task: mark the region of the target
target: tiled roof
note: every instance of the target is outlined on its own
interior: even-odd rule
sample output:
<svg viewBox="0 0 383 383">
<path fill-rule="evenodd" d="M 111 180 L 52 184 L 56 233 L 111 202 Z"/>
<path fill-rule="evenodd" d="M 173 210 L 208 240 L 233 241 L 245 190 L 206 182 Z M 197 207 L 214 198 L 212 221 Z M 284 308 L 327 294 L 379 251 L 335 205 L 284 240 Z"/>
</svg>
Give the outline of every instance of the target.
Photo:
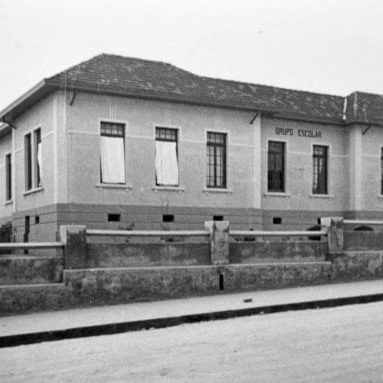
<svg viewBox="0 0 383 383">
<path fill-rule="evenodd" d="M 46 82 L 70 88 L 86 89 L 101 92 L 114 92 L 131 96 L 152 98 L 205 105 L 209 105 L 258 111 L 266 111 L 281 116 L 341 123 L 344 98 L 340 97 L 260 85 L 211 78 L 199 76 L 166 63 L 119 56 L 102 54 L 71 68 L 48 79 Z"/>
<path fill-rule="evenodd" d="M 379 95 L 375 94 L 360 92 L 355 92 L 347 97 L 347 108 L 346 121 L 350 121 L 362 123 L 370 123 L 383 124 L 383 95 Z"/>
<path fill-rule="evenodd" d="M 379 124 L 383 126 L 383 96 L 359 92 L 355 92 L 346 97 L 322 94 L 206 77 L 197 75 L 179 68 L 167 63 L 113 55 L 101 54 L 51 77 L 44 80 L 0 113 L 0 118 L 12 119 L 43 97 L 58 88 L 75 89 L 81 91 L 97 92 L 125 96 L 219 107 L 241 109 L 250 111 L 267 113 L 276 117 L 341 124 L 350 124 L 354 122 Z"/>
</svg>

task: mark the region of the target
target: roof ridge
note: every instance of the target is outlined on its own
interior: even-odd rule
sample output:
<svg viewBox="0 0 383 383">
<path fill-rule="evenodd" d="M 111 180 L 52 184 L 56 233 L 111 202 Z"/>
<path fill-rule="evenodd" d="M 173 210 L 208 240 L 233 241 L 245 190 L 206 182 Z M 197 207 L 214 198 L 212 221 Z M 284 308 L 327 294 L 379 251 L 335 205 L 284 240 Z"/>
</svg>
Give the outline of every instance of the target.
<svg viewBox="0 0 383 383">
<path fill-rule="evenodd" d="M 228 82 L 245 85 L 250 86 L 259 86 L 267 88 L 271 88 L 289 91 L 297 92 L 306 94 L 315 95 L 334 97 L 341 98 L 343 99 L 349 96 L 343 96 L 332 94 L 317 92 L 302 90 L 284 87 L 281 87 L 270 85 L 256 83 L 252 83 L 243 81 L 238 81 L 236 80 L 219 78 L 206 76 L 197 76 L 204 79 L 214 80 L 217 81 Z"/>
</svg>

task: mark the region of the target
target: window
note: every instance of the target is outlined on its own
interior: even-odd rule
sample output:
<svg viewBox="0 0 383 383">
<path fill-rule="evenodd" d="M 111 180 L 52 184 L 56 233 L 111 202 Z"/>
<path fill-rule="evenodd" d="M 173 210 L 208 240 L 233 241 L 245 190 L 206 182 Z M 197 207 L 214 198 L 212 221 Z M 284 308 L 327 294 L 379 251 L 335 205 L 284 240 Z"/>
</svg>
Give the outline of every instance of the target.
<svg viewBox="0 0 383 383">
<path fill-rule="evenodd" d="M 380 192 L 382 196 L 383 194 L 383 146 L 381 149 L 381 190 Z"/>
<path fill-rule="evenodd" d="M 12 166 L 11 153 L 7 153 L 9 154 L 6 154 L 5 163 L 5 170 L 6 174 L 5 178 L 6 188 L 6 201 L 8 201 L 12 200 Z"/>
<path fill-rule="evenodd" d="M 313 194 L 327 194 L 328 192 L 327 178 L 328 158 L 328 146 L 313 145 L 313 188 L 312 190 Z"/>
<path fill-rule="evenodd" d="M 41 133 L 41 129 L 39 128 L 30 133 L 26 134 L 24 137 L 24 147 L 25 169 L 25 190 L 27 191 L 33 188 L 38 188 L 42 186 L 42 150 Z"/>
<path fill-rule="evenodd" d="M 101 122 L 101 164 L 100 168 L 101 174 L 101 183 L 124 184 L 125 182 L 125 147 L 124 143 L 125 131 L 125 125 L 120 123 Z"/>
<path fill-rule="evenodd" d="M 41 128 L 34 130 L 33 135 L 34 133 L 34 173 L 35 187 L 41 187 L 41 165 L 42 161 L 41 140 Z"/>
<path fill-rule="evenodd" d="M 285 143 L 283 142 L 269 141 L 268 150 L 268 192 L 285 192 Z"/>
<path fill-rule="evenodd" d="M 155 158 L 155 167 L 156 185 L 161 186 L 178 186 L 179 181 L 178 152 L 177 144 L 178 140 L 178 133 L 177 129 L 173 129 L 161 127 L 156 127 L 156 135 Z"/>
<path fill-rule="evenodd" d="M 207 187 L 222 188 L 226 188 L 226 134 L 221 133 L 217 133 L 207 132 L 207 166 L 206 181 Z"/>
<path fill-rule="evenodd" d="M 32 148 L 31 135 L 30 133 L 24 136 L 24 147 L 25 169 L 25 190 L 28 190 L 27 191 L 32 189 Z"/>
</svg>

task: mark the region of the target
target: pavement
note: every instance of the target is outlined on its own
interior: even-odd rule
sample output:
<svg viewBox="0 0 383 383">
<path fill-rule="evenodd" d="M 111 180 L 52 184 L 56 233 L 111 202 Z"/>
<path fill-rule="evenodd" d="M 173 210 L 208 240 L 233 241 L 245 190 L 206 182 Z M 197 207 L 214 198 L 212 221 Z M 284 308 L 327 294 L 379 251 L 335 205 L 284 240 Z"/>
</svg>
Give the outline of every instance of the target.
<svg viewBox="0 0 383 383">
<path fill-rule="evenodd" d="M 356 304 L 383 301 L 383 280 L 370 281 L 323 285 L 262 291 L 253 291 L 230 294 L 226 294 L 149 302 L 132 303 L 120 305 L 95 307 L 49 312 L 43 312 L 13 316 L 0 317 L 0 347 L 9 347 L 40 342 L 109 334 L 141 330 L 152 328 L 160 328 L 203 321 L 225 319 L 244 316 L 275 313 L 285 311 L 332 307 L 351 304 Z"/>
</svg>

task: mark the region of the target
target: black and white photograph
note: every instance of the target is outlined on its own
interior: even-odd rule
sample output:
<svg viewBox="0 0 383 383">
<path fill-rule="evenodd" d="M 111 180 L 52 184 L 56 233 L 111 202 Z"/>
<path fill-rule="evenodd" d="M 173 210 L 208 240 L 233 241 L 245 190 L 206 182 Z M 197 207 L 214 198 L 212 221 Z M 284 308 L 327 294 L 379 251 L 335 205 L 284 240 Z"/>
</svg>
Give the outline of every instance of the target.
<svg viewBox="0 0 383 383">
<path fill-rule="evenodd" d="M 383 383 L 383 1 L 373 0 L 0 0 L 0 383 L 91 383 L 200 383 Z"/>
</svg>

